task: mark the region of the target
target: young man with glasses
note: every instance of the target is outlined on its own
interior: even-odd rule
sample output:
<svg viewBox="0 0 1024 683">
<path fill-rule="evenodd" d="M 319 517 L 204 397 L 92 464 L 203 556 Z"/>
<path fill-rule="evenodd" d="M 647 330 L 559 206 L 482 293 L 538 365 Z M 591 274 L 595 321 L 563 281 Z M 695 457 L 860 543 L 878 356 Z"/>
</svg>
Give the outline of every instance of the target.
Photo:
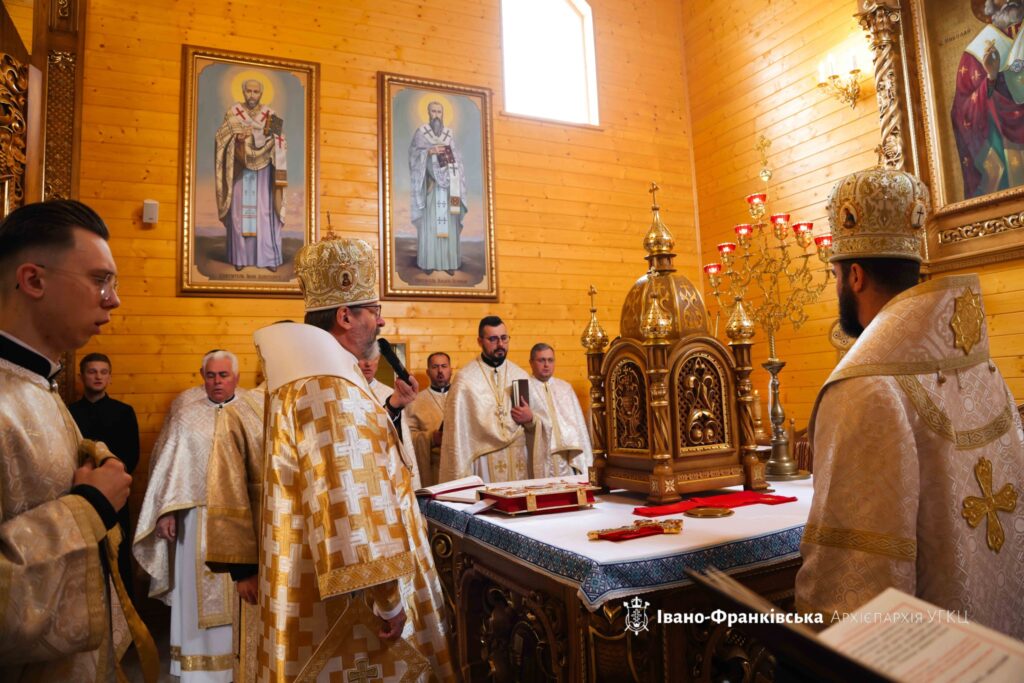
<svg viewBox="0 0 1024 683">
<path fill-rule="evenodd" d="M 444 482 L 472 475 L 480 476 L 485 482 L 501 482 L 548 476 L 547 455 L 529 402 L 521 397 L 518 405 L 512 403 L 513 383 L 519 380 L 528 385 L 528 373 L 507 358 L 510 342 L 506 326 L 499 316 L 487 316 L 480 321 L 478 328 L 478 343 L 481 349 L 481 355 L 462 368 L 452 384 L 446 403 L 440 462 L 439 481 Z"/>
<path fill-rule="evenodd" d="M 114 680 L 114 632 L 124 632 L 124 614 L 108 599 L 112 592 L 100 554 L 108 532 L 117 525 L 117 512 L 127 503 L 131 478 L 118 458 L 108 457 L 99 465 L 78 466 L 83 440 L 56 390 L 61 354 L 81 347 L 110 320 L 111 311 L 121 304 L 116 292 L 116 266 L 107 243 L 109 233 L 103 221 L 92 209 L 76 201 L 62 200 L 27 205 L 11 213 L 0 225 L 0 401 L 0 574 L 4 579 L 0 603 L 0 680 L 93 681 Z"/>
</svg>

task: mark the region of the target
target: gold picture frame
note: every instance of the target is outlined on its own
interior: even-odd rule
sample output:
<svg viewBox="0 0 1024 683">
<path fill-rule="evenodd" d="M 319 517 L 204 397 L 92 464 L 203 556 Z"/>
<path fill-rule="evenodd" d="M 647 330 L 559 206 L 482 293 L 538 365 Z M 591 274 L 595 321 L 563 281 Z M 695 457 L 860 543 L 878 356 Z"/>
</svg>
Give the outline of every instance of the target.
<svg viewBox="0 0 1024 683">
<path fill-rule="evenodd" d="M 179 294 L 206 296 L 301 296 L 294 270 L 294 258 L 298 249 L 316 239 L 319 67 L 317 63 L 183 45 L 181 194 L 178 263 Z"/>
<path fill-rule="evenodd" d="M 969 107 L 972 92 L 966 87 L 985 65 L 967 57 L 988 46 L 982 31 L 996 30 L 991 21 L 982 21 L 985 2 L 977 0 L 860 0 L 860 25 L 869 33 L 875 53 L 875 75 L 882 136 L 881 157 L 886 166 L 905 169 L 919 176 L 931 189 L 933 213 L 926 230 L 924 271 L 936 273 L 1024 257 L 1024 156 L 1006 146 L 1000 151 L 995 144 L 995 162 L 975 135 L 978 128 Z M 1004 81 L 1012 76 L 1006 67 L 996 77 Z M 1024 103 L 1015 109 L 1024 117 Z"/>
<path fill-rule="evenodd" d="M 497 272 L 493 211 L 492 112 L 491 91 L 485 88 L 378 72 L 379 142 L 379 184 L 382 299 L 396 300 L 424 299 L 498 301 Z"/>
</svg>

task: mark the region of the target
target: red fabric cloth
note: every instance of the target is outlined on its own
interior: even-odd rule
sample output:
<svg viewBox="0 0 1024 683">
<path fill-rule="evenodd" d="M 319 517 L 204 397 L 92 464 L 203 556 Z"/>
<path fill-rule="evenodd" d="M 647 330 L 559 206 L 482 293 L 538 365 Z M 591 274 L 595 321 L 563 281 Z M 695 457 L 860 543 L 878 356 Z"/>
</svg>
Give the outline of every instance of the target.
<svg viewBox="0 0 1024 683">
<path fill-rule="evenodd" d="M 627 540 L 655 535 L 660 535 L 664 533 L 664 529 L 660 526 L 655 526 L 645 526 L 629 529 L 622 529 L 603 533 L 598 535 L 599 540 L 619 541 Z"/>
<path fill-rule="evenodd" d="M 754 491 L 741 491 L 726 494 L 704 497 L 696 497 L 669 505 L 640 507 L 634 509 L 634 514 L 646 517 L 655 517 L 684 512 L 699 507 L 713 507 L 732 508 L 756 504 L 776 505 L 791 502 L 795 502 L 798 498 L 771 494 L 761 493 Z"/>
</svg>

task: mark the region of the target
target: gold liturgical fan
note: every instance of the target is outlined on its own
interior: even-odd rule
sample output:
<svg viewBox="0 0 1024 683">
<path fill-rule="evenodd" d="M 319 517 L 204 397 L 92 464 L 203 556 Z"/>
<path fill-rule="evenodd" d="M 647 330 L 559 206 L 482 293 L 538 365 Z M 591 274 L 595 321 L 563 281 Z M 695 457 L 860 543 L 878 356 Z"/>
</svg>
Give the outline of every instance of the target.
<svg viewBox="0 0 1024 683">
<path fill-rule="evenodd" d="M 653 221 L 644 241 L 649 269 L 631 288 L 621 309 L 620 336 L 611 342 L 598 322 L 592 301 L 591 320 L 580 341 L 587 351 L 591 395 L 595 461 L 589 477 L 594 485 L 644 492 L 652 504 L 680 501 L 680 494 L 742 484 L 746 489 L 765 490 L 764 465 L 757 459 L 752 407 L 750 348 L 754 327 L 738 301 L 727 324 L 731 350 L 711 336 L 707 312 L 697 288 L 674 268 L 673 237 L 661 219 L 656 198 L 657 185 L 651 183 Z"/>
</svg>

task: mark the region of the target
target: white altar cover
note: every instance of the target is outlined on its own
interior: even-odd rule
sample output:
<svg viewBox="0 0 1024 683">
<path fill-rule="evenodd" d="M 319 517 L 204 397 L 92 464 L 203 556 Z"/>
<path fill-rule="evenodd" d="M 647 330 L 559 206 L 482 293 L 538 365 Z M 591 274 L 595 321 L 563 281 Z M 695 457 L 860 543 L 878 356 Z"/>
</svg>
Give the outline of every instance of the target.
<svg viewBox="0 0 1024 683">
<path fill-rule="evenodd" d="M 796 502 L 774 505 L 753 505 L 736 508 L 732 517 L 703 519 L 672 515 L 655 519 L 684 518 L 683 531 L 678 535 L 658 535 L 623 542 L 589 541 L 587 531 L 625 526 L 643 518 L 633 514 L 634 508 L 646 505 L 641 497 L 623 492 L 599 495 L 593 508 L 560 513 L 508 516 L 493 512 L 475 516 L 464 514 L 467 504 L 436 501 L 421 501 L 426 516 L 458 533 L 479 539 L 518 563 L 526 562 L 558 581 L 577 586 L 577 596 L 592 612 L 610 600 L 692 583 L 682 567 L 701 568 L 709 564 L 729 574 L 799 556 L 799 544 L 809 511 L 813 488 L 811 480 L 772 483 L 777 494 L 798 497 Z"/>
</svg>

